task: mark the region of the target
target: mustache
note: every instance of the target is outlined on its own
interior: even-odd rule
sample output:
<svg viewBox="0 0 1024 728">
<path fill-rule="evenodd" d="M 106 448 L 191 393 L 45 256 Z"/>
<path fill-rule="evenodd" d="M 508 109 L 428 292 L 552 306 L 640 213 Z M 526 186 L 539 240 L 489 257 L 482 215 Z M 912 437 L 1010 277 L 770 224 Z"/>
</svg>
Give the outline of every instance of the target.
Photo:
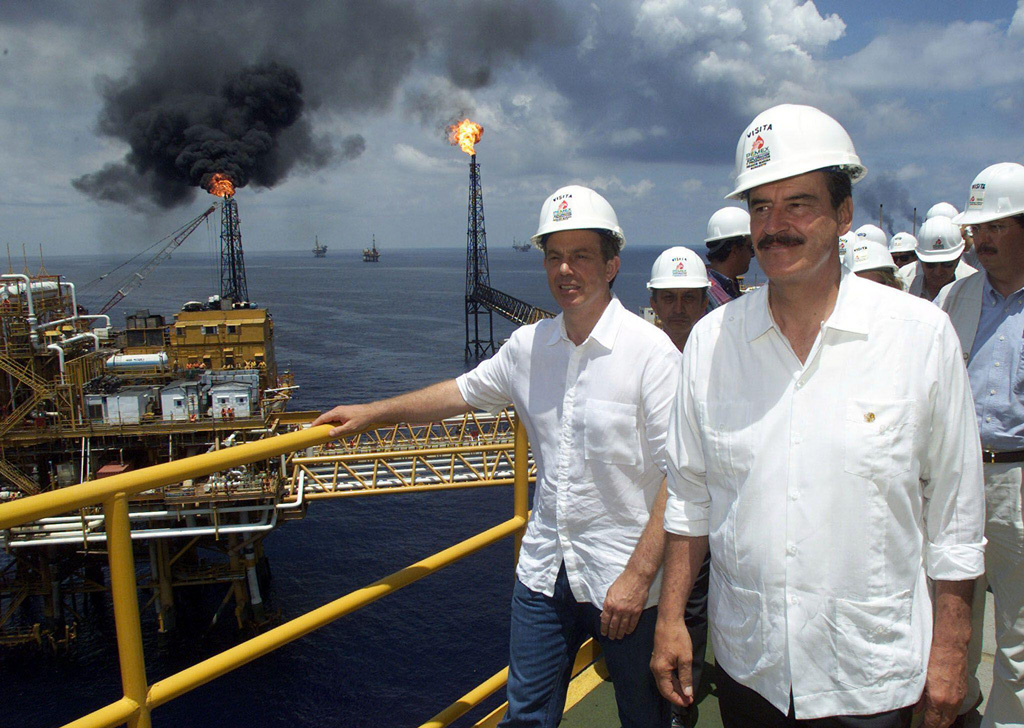
<svg viewBox="0 0 1024 728">
<path fill-rule="evenodd" d="M 976 245 L 976 250 L 978 253 L 995 254 L 998 252 L 996 248 L 992 246 L 988 245 Z"/>
<path fill-rule="evenodd" d="M 777 244 L 787 246 L 799 245 L 804 243 L 805 239 L 800 236 L 783 233 L 772 235 L 765 234 L 758 239 L 756 247 L 761 250 L 770 245 Z"/>
</svg>

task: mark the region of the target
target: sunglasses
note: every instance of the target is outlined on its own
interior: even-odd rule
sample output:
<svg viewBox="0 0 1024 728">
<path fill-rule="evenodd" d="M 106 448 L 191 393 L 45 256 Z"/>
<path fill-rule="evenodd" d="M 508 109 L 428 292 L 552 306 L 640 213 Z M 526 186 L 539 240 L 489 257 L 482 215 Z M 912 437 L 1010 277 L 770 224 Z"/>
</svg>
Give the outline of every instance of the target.
<svg viewBox="0 0 1024 728">
<path fill-rule="evenodd" d="M 892 256 L 894 262 L 898 265 L 902 266 L 914 261 L 917 257 L 913 251 L 908 253 L 893 253 Z"/>
<path fill-rule="evenodd" d="M 937 262 L 926 262 L 922 261 L 923 265 L 927 268 L 933 268 L 937 266 L 940 266 L 945 269 L 950 269 L 956 267 L 959 261 L 957 260 L 951 260 L 953 261 Z"/>
</svg>

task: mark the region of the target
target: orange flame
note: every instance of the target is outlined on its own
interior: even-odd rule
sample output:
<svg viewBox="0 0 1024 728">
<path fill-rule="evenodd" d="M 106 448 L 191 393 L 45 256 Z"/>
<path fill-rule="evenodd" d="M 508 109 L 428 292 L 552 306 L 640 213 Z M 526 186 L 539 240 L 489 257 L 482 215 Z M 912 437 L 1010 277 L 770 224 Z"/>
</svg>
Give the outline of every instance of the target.
<svg viewBox="0 0 1024 728">
<path fill-rule="evenodd" d="M 467 118 L 456 124 L 453 124 L 448 127 L 448 139 L 450 144 L 459 146 L 466 154 L 475 155 L 475 143 L 480 141 L 484 130 L 482 126 L 473 122 Z"/>
<path fill-rule="evenodd" d="M 210 179 L 207 185 L 207 191 L 211 194 L 223 197 L 232 196 L 235 191 L 235 187 L 231 179 L 226 174 L 220 173 L 215 173 Z"/>
</svg>

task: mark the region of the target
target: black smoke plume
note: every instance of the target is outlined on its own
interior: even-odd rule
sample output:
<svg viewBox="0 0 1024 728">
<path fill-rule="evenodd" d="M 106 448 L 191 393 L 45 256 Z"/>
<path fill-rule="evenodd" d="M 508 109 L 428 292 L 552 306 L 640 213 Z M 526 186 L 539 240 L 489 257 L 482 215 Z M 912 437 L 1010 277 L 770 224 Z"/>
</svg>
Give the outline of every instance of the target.
<svg viewBox="0 0 1024 728">
<path fill-rule="evenodd" d="M 868 216 L 873 225 L 878 219 L 879 205 L 882 205 L 882 226 L 891 237 L 897 230 L 897 221 L 901 224 L 901 229 L 909 231 L 912 221 L 912 207 L 908 191 L 897 179 L 893 173 L 883 172 L 874 176 L 869 176 L 862 182 L 854 187 L 855 209 Z"/>
<path fill-rule="evenodd" d="M 423 93 L 414 92 L 403 109 L 429 127 L 450 121 L 466 106 L 464 90 L 489 83 L 497 68 L 523 57 L 532 44 L 552 40 L 562 14 L 554 0 L 523 3 L 512 0 L 344 0 L 328 3 L 317 0 L 293 0 L 287 3 L 253 3 L 249 0 L 137 0 L 143 37 L 131 67 L 123 78 L 99 80 L 104 103 L 98 125 L 99 133 L 127 143 L 125 158 L 72 181 L 75 187 L 93 198 L 145 208 L 149 202 L 166 208 L 189 202 L 213 172 L 226 172 L 237 186 L 273 187 L 293 172 L 316 170 L 336 161 L 358 157 L 367 146 L 361 134 L 351 134 L 335 141 L 315 132 L 314 124 L 327 118 L 387 110 L 405 81 L 415 72 L 445 75 L 447 80 Z"/>
<path fill-rule="evenodd" d="M 97 199 L 131 204 L 140 192 L 162 207 L 169 207 L 191 201 L 197 187 L 204 187 L 216 172 L 227 174 L 237 188 L 252 184 L 269 188 L 284 178 L 297 165 L 316 168 L 328 163 L 335 152 L 327 141 L 315 138 L 308 123 L 300 123 L 304 105 L 302 83 L 296 71 L 273 61 L 245 67 L 225 77 L 218 90 L 202 92 L 198 89 L 164 94 L 157 102 L 144 105 L 138 98 L 150 79 L 137 79 L 136 83 L 109 84 L 105 90 L 106 109 L 99 126 L 103 133 L 128 142 L 130 149 L 124 160 L 72 181 L 76 188 Z M 347 156 L 357 156 L 363 150 L 362 138 L 349 138 L 343 147 Z"/>
</svg>

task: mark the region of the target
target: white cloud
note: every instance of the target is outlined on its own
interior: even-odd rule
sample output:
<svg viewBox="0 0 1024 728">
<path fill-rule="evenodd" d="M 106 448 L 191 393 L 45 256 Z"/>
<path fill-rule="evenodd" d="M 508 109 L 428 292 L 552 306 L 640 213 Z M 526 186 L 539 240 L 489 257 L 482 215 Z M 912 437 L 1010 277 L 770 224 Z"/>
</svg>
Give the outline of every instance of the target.
<svg viewBox="0 0 1024 728">
<path fill-rule="evenodd" d="M 1024 14 L 1019 8 L 1009 31 L 1004 33 L 996 22 L 957 22 L 942 26 L 923 24 L 899 28 L 877 37 L 857 53 L 832 63 L 834 76 L 844 87 L 855 91 L 876 90 L 923 89 L 957 91 L 969 91 L 1024 81 L 1024 43 Z"/>
<path fill-rule="evenodd" d="M 1018 7 L 1013 16 L 1007 32 L 1008 36 L 1024 37 L 1024 0 L 1018 0 Z"/>
<path fill-rule="evenodd" d="M 909 163 L 899 168 L 896 172 L 896 179 L 903 182 L 919 179 L 925 176 L 926 170 L 918 164 L 914 163 Z"/>
<path fill-rule="evenodd" d="M 684 79 L 691 78 L 702 84 L 713 84 L 727 87 L 744 108 L 756 111 L 782 99 L 791 99 L 793 91 L 820 86 L 820 79 L 815 58 L 827 45 L 843 36 L 846 26 L 838 15 L 821 16 L 813 2 L 795 0 L 643 0 L 637 8 L 633 33 L 642 49 L 672 65 Z"/>
<path fill-rule="evenodd" d="M 453 169 L 456 165 L 455 160 L 438 158 L 427 154 L 405 143 L 398 143 L 393 146 L 393 158 L 397 164 L 407 169 L 418 172 L 436 172 Z"/>
<path fill-rule="evenodd" d="M 651 180 L 645 178 L 633 184 L 624 184 L 618 177 L 614 176 L 596 176 L 587 181 L 576 182 L 602 192 L 611 193 L 617 193 L 636 198 L 645 196 L 654 189 L 655 185 Z"/>
</svg>

